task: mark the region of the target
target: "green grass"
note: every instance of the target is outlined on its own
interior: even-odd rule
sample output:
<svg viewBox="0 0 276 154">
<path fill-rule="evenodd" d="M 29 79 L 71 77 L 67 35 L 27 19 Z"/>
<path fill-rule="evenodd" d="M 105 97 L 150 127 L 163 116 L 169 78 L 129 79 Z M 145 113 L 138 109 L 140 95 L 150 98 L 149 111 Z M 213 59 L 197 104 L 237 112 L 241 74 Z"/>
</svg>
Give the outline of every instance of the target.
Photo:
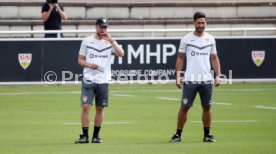
<svg viewBox="0 0 276 154">
<path fill-rule="evenodd" d="M 262 109 L 254 107 L 259 106 L 276 107 L 276 84 L 258 84 L 242 84 L 224 85 L 218 88 L 214 88 L 213 102 L 229 103 L 229 105 L 214 104 L 212 109 L 213 113 L 213 123 L 211 133 L 215 135 L 217 142 L 213 144 L 203 143 L 202 141 L 203 131 L 201 122 L 201 109 L 198 96 L 195 102 L 194 107 L 190 110 L 188 120 L 184 130 L 183 139 L 181 143 L 172 144 L 167 142 L 175 131 L 177 114 L 180 104 L 178 100 L 161 100 L 156 97 L 163 97 L 179 99 L 182 92 L 172 84 L 164 85 L 110 85 L 110 105 L 105 111 L 105 122 L 129 122 L 121 124 L 113 124 L 107 123 L 102 125 L 101 136 L 105 144 L 97 145 L 93 144 L 79 145 L 73 144 L 81 132 L 81 124 L 71 125 L 67 123 L 80 123 L 80 86 L 0 86 L 0 153 L 7 154 L 19 153 L 22 154 L 51 154 L 60 153 L 69 154 L 78 153 L 82 154 L 91 153 L 124 154 L 150 154 L 154 153 L 161 154 L 177 153 L 198 154 L 211 154 L 218 153 L 241 154 L 271 154 L 276 152 L 276 109 Z M 93 120 L 95 111 L 93 107 L 91 115 Z M 90 136 L 93 130 L 90 128 Z M 247 122 L 237 122 L 239 121 L 249 121 Z"/>
</svg>

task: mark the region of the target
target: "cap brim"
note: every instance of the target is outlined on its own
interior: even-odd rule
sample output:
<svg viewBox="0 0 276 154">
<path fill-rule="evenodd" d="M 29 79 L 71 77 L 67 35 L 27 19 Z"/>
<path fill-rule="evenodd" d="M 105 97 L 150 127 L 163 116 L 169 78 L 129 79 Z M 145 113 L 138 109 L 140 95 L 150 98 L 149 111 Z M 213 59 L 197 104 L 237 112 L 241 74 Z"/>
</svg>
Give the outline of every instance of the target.
<svg viewBox="0 0 276 154">
<path fill-rule="evenodd" d="M 99 26 L 104 27 L 108 27 L 108 24 L 99 24 Z"/>
</svg>

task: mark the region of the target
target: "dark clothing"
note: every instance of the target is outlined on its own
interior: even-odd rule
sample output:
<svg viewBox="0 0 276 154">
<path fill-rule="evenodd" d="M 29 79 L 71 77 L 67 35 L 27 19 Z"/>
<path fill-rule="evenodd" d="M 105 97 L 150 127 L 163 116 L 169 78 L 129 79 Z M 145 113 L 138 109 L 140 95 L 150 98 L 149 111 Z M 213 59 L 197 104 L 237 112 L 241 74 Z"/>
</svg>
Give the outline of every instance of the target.
<svg viewBox="0 0 276 154">
<path fill-rule="evenodd" d="M 201 105 L 204 107 L 205 106 L 211 106 L 212 92 L 212 83 L 211 81 L 191 82 L 186 81 L 183 85 L 183 91 L 181 104 L 182 108 L 189 108 L 193 106 L 193 103 L 195 98 L 197 94 L 198 93 L 199 93 L 201 101 Z"/>
<path fill-rule="evenodd" d="M 54 8 L 53 9 L 47 21 L 44 22 L 44 30 L 60 30 L 62 29 L 61 24 L 61 20 L 62 20 L 60 15 L 58 11 Z M 42 12 L 41 10 L 42 14 L 44 12 L 48 12 L 48 11 L 50 8 L 48 3 L 44 3 L 42 7 Z M 46 37 L 50 38 L 57 37 L 57 34 L 45 34 L 45 38 Z M 60 3 L 59 5 L 60 9 L 63 11 L 64 11 L 63 7 Z M 62 33 L 61 38 L 63 35 Z"/>
<path fill-rule="evenodd" d="M 58 34 L 54 33 L 45 33 L 45 36 L 43 37 L 48 38 L 57 38 L 58 36 Z M 64 38 L 64 36 L 62 32 L 60 35 L 60 38 Z"/>
<path fill-rule="evenodd" d="M 82 83 L 81 100 L 82 105 L 85 104 L 89 104 L 93 105 L 93 101 L 95 97 L 95 102 L 96 106 L 107 107 L 108 105 L 108 94 L 109 88 L 108 90 L 109 84 L 106 83 L 102 84 L 98 84 L 84 78 L 83 77 Z"/>
</svg>

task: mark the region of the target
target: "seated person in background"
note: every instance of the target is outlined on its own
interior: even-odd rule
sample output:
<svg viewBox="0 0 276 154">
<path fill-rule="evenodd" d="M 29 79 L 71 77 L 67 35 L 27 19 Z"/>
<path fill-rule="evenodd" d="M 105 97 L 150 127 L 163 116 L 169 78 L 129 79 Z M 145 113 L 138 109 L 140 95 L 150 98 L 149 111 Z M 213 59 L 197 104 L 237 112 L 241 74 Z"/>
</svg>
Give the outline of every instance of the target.
<svg viewBox="0 0 276 154">
<path fill-rule="evenodd" d="M 58 3 L 58 0 L 46 0 L 46 3 L 43 4 L 42 11 L 42 19 L 44 23 L 44 30 L 61 30 L 61 20 L 66 20 L 67 18 L 67 17 L 66 13 L 65 13 L 62 5 Z M 45 38 L 56 38 L 60 36 L 56 33 L 45 33 Z M 60 37 L 63 37 L 63 35 L 61 32 Z"/>
</svg>

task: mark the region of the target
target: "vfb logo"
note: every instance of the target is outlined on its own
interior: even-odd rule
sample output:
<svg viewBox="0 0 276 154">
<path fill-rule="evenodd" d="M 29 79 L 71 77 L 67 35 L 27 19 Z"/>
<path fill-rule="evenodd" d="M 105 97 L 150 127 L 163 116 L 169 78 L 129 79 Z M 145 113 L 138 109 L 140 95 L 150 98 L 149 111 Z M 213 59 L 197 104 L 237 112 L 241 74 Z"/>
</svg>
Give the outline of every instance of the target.
<svg viewBox="0 0 276 154">
<path fill-rule="evenodd" d="M 30 53 L 19 53 L 18 56 L 18 60 L 20 65 L 23 69 L 27 69 L 31 63 L 32 59 L 32 54 Z"/>
<path fill-rule="evenodd" d="M 251 53 L 252 59 L 255 65 L 258 67 L 262 64 L 265 58 L 265 51 L 252 51 Z"/>
</svg>

